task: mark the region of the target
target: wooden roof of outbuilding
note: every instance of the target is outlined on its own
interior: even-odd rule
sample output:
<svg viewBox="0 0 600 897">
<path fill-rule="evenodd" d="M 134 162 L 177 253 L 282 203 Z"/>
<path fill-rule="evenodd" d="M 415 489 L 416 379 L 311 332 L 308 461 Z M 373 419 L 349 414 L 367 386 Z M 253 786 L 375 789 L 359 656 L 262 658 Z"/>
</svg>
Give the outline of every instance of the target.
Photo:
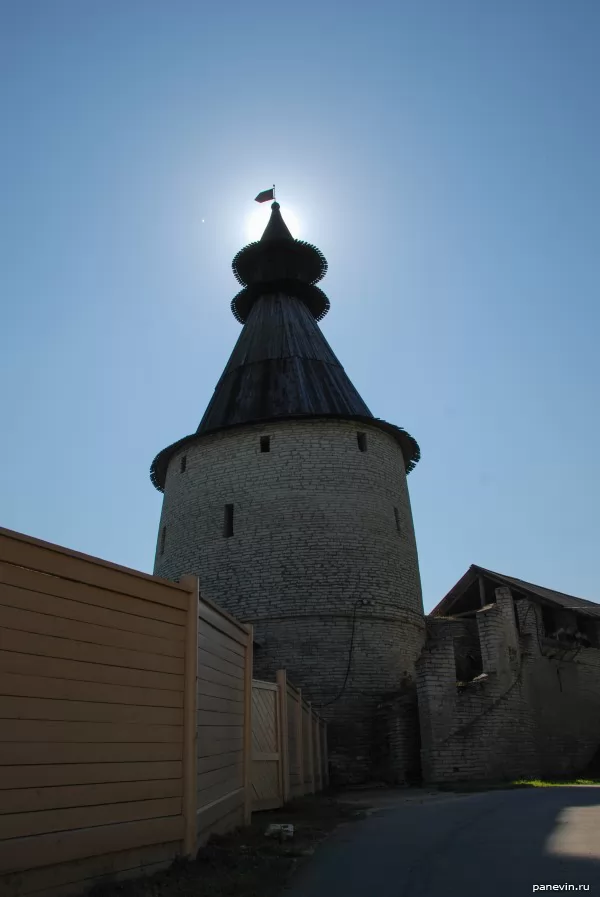
<svg viewBox="0 0 600 897">
<path fill-rule="evenodd" d="M 510 576 L 492 571 L 476 565 L 472 565 L 469 569 L 430 613 L 430 616 L 452 616 L 460 600 L 481 576 L 499 586 L 506 586 L 515 592 L 522 594 L 541 604 L 551 605 L 593 617 L 600 617 L 600 604 L 541 586 Z"/>
</svg>

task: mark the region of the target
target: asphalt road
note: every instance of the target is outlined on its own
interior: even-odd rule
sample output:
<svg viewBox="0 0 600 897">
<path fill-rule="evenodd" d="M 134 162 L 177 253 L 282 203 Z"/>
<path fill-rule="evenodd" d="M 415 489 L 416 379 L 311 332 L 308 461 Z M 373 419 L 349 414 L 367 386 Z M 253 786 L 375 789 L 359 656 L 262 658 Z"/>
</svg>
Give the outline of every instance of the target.
<svg viewBox="0 0 600 897">
<path fill-rule="evenodd" d="M 285 897 L 468 897 L 515 897 L 534 893 L 534 885 L 576 885 L 590 885 L 583 893 L 600 894 L 600 787 L 579 786 L 500 791 L 426 799 L 421 802 L 389 800 L 369 818 L 343 827 L 322 845 L 285 892 Z"/>
</svg>

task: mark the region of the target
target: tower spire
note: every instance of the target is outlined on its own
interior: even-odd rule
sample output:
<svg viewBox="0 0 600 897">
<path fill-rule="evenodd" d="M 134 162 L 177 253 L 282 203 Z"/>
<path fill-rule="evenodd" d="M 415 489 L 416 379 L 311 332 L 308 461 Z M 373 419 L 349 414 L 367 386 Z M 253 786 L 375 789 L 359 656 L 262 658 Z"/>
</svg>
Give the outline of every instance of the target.
<svg viewBox="0 0 600 897">
<path fill-rule="evenodd" d="M 327 272 L 327 261 L 319 249 L 292 236 L 281 214 L 279 203 L 273 200 L 269 221 L 260 240 L 249 244 L 237 253 L 232 264 L 233 272 L 242 288 L 230 303 L 233 314 L 244 327 L 195 434 L 185 439 L 191 439 L 231 427 L 266 421 L 299 418 L 334 418 L 369 422 L 390 433 L 401 446 L 408 473 L 419 459 L 419 448 L 414 439 L 401 428 L 375 419 L 347 375 L 318 326 L 329 308 L 329 299 L 317 285 Z M 151 477 L 155 485 L 162 490 L 170 457 L 181 441 L 159 453 L 152 465 Z"/>
</svg>

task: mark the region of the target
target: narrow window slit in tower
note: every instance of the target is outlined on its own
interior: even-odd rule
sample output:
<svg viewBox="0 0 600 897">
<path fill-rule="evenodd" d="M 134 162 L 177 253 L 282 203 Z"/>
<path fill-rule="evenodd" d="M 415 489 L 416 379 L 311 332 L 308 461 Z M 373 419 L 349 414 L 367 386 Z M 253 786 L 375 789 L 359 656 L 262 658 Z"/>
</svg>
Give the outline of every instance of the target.
<svg viewBox="0 0 600 897">
<path fill-rule="evenodd" d="M 166 538 L 166 526 L 163 526 L 161 533 L 160 544 L 160 555 L 163 555 L 164 553 Z"/>
<path fill-rule="evenodd" d="M 181 459 L 180 469 L 182 473 L 185 472 L 187 464 L 187 457 L 185 454 Z"/>
<path fill-rule="evenodd" d="M 357 432 L 357 437 L 358 447 L 361 452 L 366 452 L 367 448 L 367 438 L 366 433 L 362 432 Z"/>
<path fill-rule="evenodd" d="M 261 453 L 270 452 L 270 436 L 260 436 L 260 449 Z"/>
<path fill-rule="evenodd" d="M 233 516 L 234 508 L 233 504 L 226 504 L 224 512 L 224 537 L 233 537 Z"/>
<path fill-rule="evenodd" d="M 395 518 L 396 528 L 399 533 L 401 533 L 401 528 L 399 512 L 397 507 L 394 507 L 394 514 Z"/>
</svg>

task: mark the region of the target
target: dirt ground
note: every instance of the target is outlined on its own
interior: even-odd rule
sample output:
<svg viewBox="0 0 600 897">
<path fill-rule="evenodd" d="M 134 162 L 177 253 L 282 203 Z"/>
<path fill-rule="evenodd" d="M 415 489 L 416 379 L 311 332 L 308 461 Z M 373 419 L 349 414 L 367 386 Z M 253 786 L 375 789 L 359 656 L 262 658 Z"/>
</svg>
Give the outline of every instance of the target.
<svg viewBox="0 0 600 897">
<path fill-rule="evenodd" d="M 223 836 L 213 837 L 193 862 L 177 862 L 168 869 L 149 877 L 117 883 L 97 885 L 89 895 L 95 897 L 277 897 L 302 862 L 312 855 L 317 844 L 338 826 L 364 818 L 369 803 L 347 803 L 335 796 L 322 794 L 300 799 L 279 810 L 254 814 L 251 826 Z M 285 841 L 265 837 L 265 830 L 270 823 L 292 823 L 295 830 L 293 839 Z"/>
</svg>

